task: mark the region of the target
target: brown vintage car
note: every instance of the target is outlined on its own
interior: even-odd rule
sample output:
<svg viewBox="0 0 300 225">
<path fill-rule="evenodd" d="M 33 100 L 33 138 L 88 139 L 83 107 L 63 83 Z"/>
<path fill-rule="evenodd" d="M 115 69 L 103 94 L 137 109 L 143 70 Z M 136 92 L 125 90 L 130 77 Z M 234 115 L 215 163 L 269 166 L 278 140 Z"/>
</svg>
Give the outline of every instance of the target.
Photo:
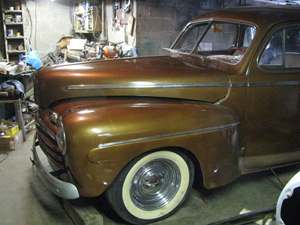
<svg viewBox="0 0 300 225">
<path fill-rule="evenodd" d="M 37 74 L 35 82 L 35 97 L 39 107 L 37 118 L 37 142 L 47 156 L 53 171 L 49 171 L 41 162 L 37 148 L 33 148 L 34 160 L 42 180 L 52 192 L 63 198 L 74 199 L 80 196 L 93 197 L 105 194 L 108 201 L 117 214 L 126 221 L 133 224 L 142 224 L 159 220 L 170 215 L 183 203 L 191 189 L 195 177 L 199 179 L 204 188 L 210 189 L 227 184 L 243 174 L 294 163 L 300 160 L 300 25 L 299 8 L 284 8 L 250 8 L 228 9 L 210 13 L 195 19 L 186 26 L 170 48 L 168 56 L 161 56 L 99 61 L 62 65 L 43 69 Z"/>
</svg>

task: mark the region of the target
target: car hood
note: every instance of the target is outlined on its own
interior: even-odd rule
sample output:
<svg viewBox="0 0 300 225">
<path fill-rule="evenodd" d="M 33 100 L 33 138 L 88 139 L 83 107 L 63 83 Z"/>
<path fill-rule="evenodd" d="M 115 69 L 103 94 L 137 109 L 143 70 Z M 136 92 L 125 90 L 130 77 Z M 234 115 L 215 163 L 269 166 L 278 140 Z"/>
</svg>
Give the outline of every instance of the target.
<svg viewBox="0 0 300 225">
<path fill-rule="evenodd" d="M 110 97 L 114 96 L 123 97 L 151 97 L 174 98 L 215 102 L 225 97 L 229 87 L 229 80 L 228 75 L 224 72 L 209 68 L 181 57 L 163 56 L 158 56 L 154 57 L 144 57 L 138 58 L 98 61 L 83 63 L 68 64 L 50 67 L 42 69 L 36 76 L 35 83 L 35 94 L 36 102 L 43 108 L 47 108 L 52 104 L 62 100 L 77 98 L 96 97 Z"/>
</svg>

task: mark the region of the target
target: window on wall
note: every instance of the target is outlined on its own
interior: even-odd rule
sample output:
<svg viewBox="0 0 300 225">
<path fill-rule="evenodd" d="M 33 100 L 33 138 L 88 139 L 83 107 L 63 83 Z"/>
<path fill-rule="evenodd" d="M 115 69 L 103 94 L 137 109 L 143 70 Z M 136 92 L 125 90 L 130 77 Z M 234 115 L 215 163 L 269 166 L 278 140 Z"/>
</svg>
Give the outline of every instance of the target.
<svg viewBox="0 0 300 225">
<path fill-rule="evenodd" d="M 273 34 L 270 40 L 267 44 L 261 56 L 259 61 L 259 65 L 268 67 L 269 66 L 274 66 L 288 68 L 300 68 L 300 26 L 292 26 L 294 27 L 285 28 L 278 31 Z"/>
</svg>

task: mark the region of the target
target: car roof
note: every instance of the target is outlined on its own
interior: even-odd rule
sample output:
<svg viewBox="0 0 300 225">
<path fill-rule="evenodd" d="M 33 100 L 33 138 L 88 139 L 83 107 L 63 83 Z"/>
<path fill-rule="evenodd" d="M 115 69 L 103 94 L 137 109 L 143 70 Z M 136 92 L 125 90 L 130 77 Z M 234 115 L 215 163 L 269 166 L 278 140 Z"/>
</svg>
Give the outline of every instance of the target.
<svg viewBox="0 0 300 225">
<path fill-rule="evenodd" d="M 271 26 L 280 23 L 287 22 L 300 21 L 300 7 L 290 6 L 270 6 L 268 7 L 247 7 L 229 8 L 216 11 L 209 12 L 201 16 L 194 18 L 194 21 L 205 19 L 220 20 L 237 20 L 239 21 L 253 24 L 258 27 L 262 27 Z"/>
</svg>

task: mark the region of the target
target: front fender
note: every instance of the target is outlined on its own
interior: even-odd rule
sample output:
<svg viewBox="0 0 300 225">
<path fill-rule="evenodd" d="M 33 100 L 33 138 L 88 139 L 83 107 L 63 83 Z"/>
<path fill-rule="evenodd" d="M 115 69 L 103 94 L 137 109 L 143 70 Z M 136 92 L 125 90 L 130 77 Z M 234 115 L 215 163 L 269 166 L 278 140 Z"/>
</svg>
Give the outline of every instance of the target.
<svg viewBox="0 0 300 225">
<path fill-rule="evenodd" d="M 239 175 L 237 154 L 238 142 L 238 120 L 230 110 L 220 105 L 207 104 L 191 101 L 187 101 L 138 98 L 140 99 L 104 99 L 78 103 L 65 113 L 63 118 L 66 131 L 68 145 L 67 156 L 70 170 L 78 184 L 81 194 L 85 196 L 95 196 L 103 193 L 122 169 L 134 158 L 146 152 L 168 147 L 184 149 L 192 154 L 200 164 L 204 186 L 210 188 L 226 184 Z"/>
</svg>

